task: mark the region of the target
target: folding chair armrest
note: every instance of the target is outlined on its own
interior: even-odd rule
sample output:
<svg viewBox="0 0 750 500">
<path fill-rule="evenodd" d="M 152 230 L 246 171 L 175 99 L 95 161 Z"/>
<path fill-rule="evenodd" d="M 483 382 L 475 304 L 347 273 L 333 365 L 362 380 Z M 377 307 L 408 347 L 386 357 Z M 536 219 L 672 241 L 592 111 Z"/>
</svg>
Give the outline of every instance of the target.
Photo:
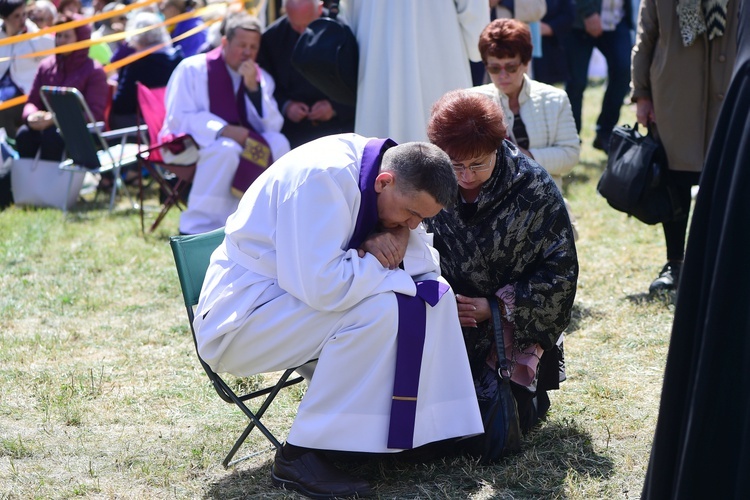
<svg viewBox="0 0 750 500">
<path fill-rule="evenodd" d="M 99 122 L 89 123 L 87 124 L 87 128 L 91 131 L 96 131 L 100 133 L 105 129 L 105 123 L 101 121 L 97 121 Z"/>
<path fill-rule="evenodd" d="M 148 130 L 146 125 L 144 124 L 138 126 L 134 126 L 117 129 L 104 132 L 101 133 L 101 137 L 106 140 L 120 138 L 130 136 L 134 136 L 140 133 L 142 133 Z"/>
</svg>

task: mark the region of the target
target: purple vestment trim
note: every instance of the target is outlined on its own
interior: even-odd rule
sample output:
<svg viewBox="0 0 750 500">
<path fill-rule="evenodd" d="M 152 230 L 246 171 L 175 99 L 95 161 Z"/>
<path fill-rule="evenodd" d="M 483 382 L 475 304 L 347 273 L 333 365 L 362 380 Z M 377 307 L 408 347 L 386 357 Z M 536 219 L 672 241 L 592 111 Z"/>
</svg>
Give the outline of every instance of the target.
<svg viewBox="0 0 750 500">
<path fill-rule="evenodd" d="M 395 449 L 413 449 L 413 442 L 419 381 L 424 346 L 426 325 L 426 304 L 434 307 L 450 287 L 436 280 L 417 281 L 417 295 L 412 297 L 396 293 L 399 311 L 396 367 L 387 447 Z"/>
<path fill-rule="evenodd" d="M 237 96 L 239 90 L 234 88 L 231 77 L 227 69 L 222 53 L 222 48 L 219 47 L 206 54 L 209 101 L 210 112 L 220 117 L 230 124 L 235 125 L 241 125 L 247 128 L 251 128 L 247 122 L 246 113 L 243 117 L 239 110 L 240 101 L 244 103 L 244 95 Z M 235 95 L 235 99 L 230 98 Z"/>
<path fill-rule="evenodd" d="M 246 98 L 242 82 L 237 90 L 235 89 L 224 59 L 221 46 L 206 54 L 207 73 L 208 77 L 209 111 L 233 125 L 240 125 L 248 130 L 250 138 L 268 148 L 267 140 L 251 126 L 247 118 Z M 273 161 L 272 155 L 269 153 L 264 166 L 249 159 L 246 151 L 240 155 L 240 162 L 232 186 L 243 193 L 250 185 Z M 264 150 L 255 154 L 262 156 Z M 253 151 L 249 151 L 251 159 Z M 234 95 L 235 99 L 229 97 Z M 247 144 L 242 146 L 247 148 Z"/>
<path fill-rule="evenodd" d="M 348 249 L 357 248 L 364 242 L 368 235 L 375 230 L 379 221 L 377 206 L 377 194 L 375 190 L 375 180 L 378 176 L 383 153 L 389 148 L 397 145 L 392 139 L 371 139 L 365 146 L 361 162 L 359 181 L 359 187 L 361 194 L 361 200 L 354 231 L 349 243 Z"/>
</svg>

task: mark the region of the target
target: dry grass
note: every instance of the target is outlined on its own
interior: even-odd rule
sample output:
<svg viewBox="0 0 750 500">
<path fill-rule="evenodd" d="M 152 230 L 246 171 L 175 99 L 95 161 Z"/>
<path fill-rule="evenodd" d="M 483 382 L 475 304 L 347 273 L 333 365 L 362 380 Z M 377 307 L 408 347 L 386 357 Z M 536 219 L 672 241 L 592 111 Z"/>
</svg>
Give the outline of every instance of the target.
<svg viewBox="0 0 750 500">
<path fill-rule="evenodd" d="M 291 494 L 271 488 L 269 474 L 272 453 L 264 453 L 225 471 L 219 464 L 244 425 L 243 416 L 217 398 L 195 360 L 167 238 L 177 227 L 177 211 L 171 214 L 154 236 L 141 237 L 137 214 L 123 209 L 110 216 L 103 205 L 90 203 L 64 220 L 59 211 L 10 209 L 0 214 L 0 285 L 0 498 L 295 498 Z M 566 194 L 578 216 L 581 236 L 578 245 L 581 272 L 574 316 L 566 341 L 568 379 L 554 396 L 550 419 L 528 437 L 524 453 L 493 467 L 483 467 L 462 458 L 418 464 L 389 461 L 354 464 L 355 471 L 373 480 L 381 498 L 632 498 L 640 495 L 654 427 L 673 310 L 670 298 L 651 300 L 644 292 L 661 265 L 664 252 L 660 227 L 646 226 L 612 210 L 594 191 L 605 157 L 590 147 L 600 86 L 587 92 L 583 157 L 568 184 Z M 283 396 L 267 416 L 282 438 L 291 423 L 301 391 L 293 391 Z M 258 449 L 266 446 L 261 435 L 251 435 L 249 447 Z M 632 110 L 626 108 L 622 122 L 632 122 Z"/>
</svg>

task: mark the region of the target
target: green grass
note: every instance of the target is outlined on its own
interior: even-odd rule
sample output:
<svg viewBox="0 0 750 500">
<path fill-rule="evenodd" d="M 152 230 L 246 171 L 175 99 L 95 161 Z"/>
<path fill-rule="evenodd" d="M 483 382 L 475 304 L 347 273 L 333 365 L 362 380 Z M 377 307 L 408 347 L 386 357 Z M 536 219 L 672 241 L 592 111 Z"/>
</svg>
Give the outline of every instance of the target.
<svg viewBox="0 0 750 500">
<path fill-rule="evenodd" d="M 139 214 L 122 206 L 110 216 L 103 201 L 81 205 L 64 219 L 60 211 L 11 208 L 0 216 L 0 498 L 296 498 L 271 486 L 269 476 L 272 453 L 264 453 L 225 471 L 220 462 L 246 423 L 241 413 L 218 399 L 197 362 L 186 323 L 179 287 L 167 239 L 177 231 L 178 212 L 173 210 L 154 235 L 141 236 Z M 640 495 L 654 429 L 674 305 L 670 297 L 652 299 L 644 292 L 664 262 L 664 244 L 660 226 L 646 226 L 611 209 L 594 191 L 606 157 L 590 147 L 602 86 L 593 86 L 586 94 L 582 159 L 566 183 L 566 194 L 579 221 L 578 251 L 581 270 L 573 318 L 565 340 L 568 380 L 554 393 L 549 420 L 525 439 L 524 453 L 488 468 L 462 458 L 418 464 L 387 462 L 357 464 L 353 471 L 372 480 L 381 498 L 554 498 L 587 499 L 632 498 Z M 301 391 L 286 392 L 267 414 L 268 421 L 282 438 L 290 426 Z M 261 435 L 252 433 L 248 448 L 262 449 L 267 445 Z M 621 122 L 633 123 L 633 110 L 625 106 Z"/>
</svg>

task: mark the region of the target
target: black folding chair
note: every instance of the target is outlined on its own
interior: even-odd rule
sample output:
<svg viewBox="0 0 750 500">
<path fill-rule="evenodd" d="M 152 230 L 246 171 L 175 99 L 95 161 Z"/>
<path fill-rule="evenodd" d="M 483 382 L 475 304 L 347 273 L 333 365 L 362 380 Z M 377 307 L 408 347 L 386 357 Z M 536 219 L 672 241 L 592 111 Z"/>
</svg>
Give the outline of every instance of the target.
<svg viewBox="0 0 750 500">
<path fill-rule="evenodd" d="M 72 87 L 41 86 L 41 97 L 47 109 L 53 112 L 55 122 L 65 142 L 65 147 L 68 158 L 60 164 L 60 169 L 73 172 L 88 172 L 96 174 L 111 172 L 114 177 L 110 200 L 110 212 L 113 209 L 118 188 L 124 188 L 120 175 L 123 168 L 137 165 L 137 156 L 140 146 L 127 140 L 145 131 L 146 127 L 131 127 L 104 132 L 104 123 L 96 121 L 80 91 Z M 129 192 L 124 190 L 134 207 L 136 206 Z M 120 141 L 114 145 L 110 145 L 108 141 Z"/>
<path fill-rule="evenodd" d="M 233 461 L 231 460 L 253 429 L 257 427 L 276 449 L 282 446 L 279 441 L 261 421 L 263 415 L 281 389 L 300 383 L 305 379 L 301 376 L 290 378 L 295 369 L 286 369 L 274 385 L 241 395 L 236 394 L 223 378 L 213 371 L 198 353 L 196 336 L 193 328 L 194 308 L 197 304 L 212 252 L 217 248 L 224 238 L 224 229 L 221 228 L 210 232 L 196 235 L 170 236 L 170 245 L 172 249 L 196 352 L 201 365 L 219 396 L 222 400 L 237 405 L 250 421 L 222 463 L 226 467 L 266 451 L 262 450 Z M 244 403 L 265 396 L 257 410 L 253 411 Z M 312 371 L 313 361 L 303 366 Z"/>
</svg>

